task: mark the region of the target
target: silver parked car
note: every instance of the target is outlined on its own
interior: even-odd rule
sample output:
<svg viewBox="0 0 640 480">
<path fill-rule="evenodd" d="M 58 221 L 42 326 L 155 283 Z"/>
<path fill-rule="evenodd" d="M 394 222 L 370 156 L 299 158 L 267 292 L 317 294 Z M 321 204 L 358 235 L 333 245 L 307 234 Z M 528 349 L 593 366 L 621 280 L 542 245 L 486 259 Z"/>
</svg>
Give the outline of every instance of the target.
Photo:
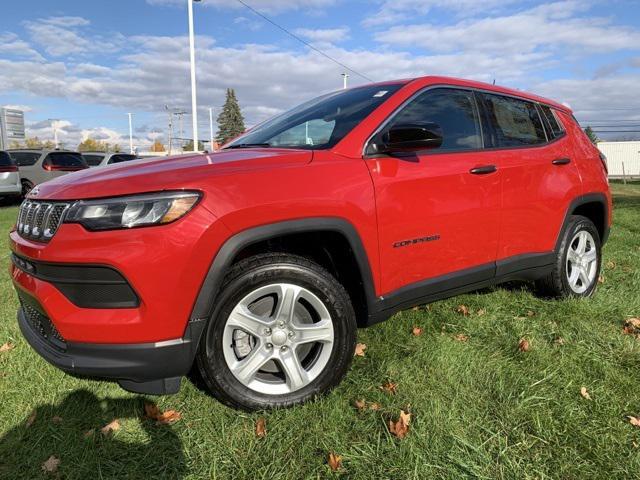
<svg viewBox="0 0 640 480">
<path fill-rule="evenodd" d="M 22 189 L 18 167 L 14 159 L 6 152 L 0 150 L 0 198 L 20 196 Z"/>
<path fill-rule="evenodd" d="M 138 158 L 136 155 L 132 154 L 109 152 L 82 152 L 82 156 L 90 167 L 105 166 L 123 162 L 127 162 Z"/>
<path fill-rule="evenodd" d="M 8 152 L 17 163 L 20 173 L 22 188 L 22 195 L 24 196 L 35 186 L 46 181 L 66 174 L 72 172 L 88 168 L 88 165 L 80 153 L 71 151 L 59 150 L 35 149 L 33 150 L 8 150 Z"/>
</svg>

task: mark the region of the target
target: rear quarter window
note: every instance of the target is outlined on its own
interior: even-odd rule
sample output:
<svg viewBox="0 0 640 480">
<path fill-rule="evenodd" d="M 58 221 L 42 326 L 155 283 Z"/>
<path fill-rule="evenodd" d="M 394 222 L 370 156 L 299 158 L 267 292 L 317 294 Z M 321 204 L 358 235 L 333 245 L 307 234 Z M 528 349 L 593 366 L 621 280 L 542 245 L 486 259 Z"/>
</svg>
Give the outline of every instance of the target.
<svg viewBox="0 0 640 480">
<path fill-rule="evenodd" d="M 515 98 L 492 94 L 482 94 L 490 122 L 493 128 L 496 146 L 501 147 L 517 147 L 541 144 L 547 141 L 542 122 L 535 105 L 531 102 Z"/>
<path fill-rule="evenodd" d="M 541 109 L 547 128 L 547 132 L 550 140 L 558 138 L 562 136 L 565 132 L 565 131 L 561 123 L 558 119 L 554 111 L 550 107 L 543 105 Z"/>
<path fill-rule="evenodd" d="M 126 162 L 133 160 L 137 158 L 135 155 L 127 154 L 116 154 L 118 155 L 113 155 L 109 161 L 109 164 L 112 164 Z"/>
<path fill-rule="evenodd" d="M 54 153 L 50 153 L 45 160 L 45 162 L 53 166 L 60 167 L 84 167 L 86 163 L 80 154 L 76 153 L 62 152 L 56 152 Z"/>
<path fill-rule="evenodd" d="M 97 166 L 100 164 L 104 157 L 100 155 L 91 155 L 83 154 L 82 156 L 85 160 L 88 165 L 91 166 Z"/>
</svg>

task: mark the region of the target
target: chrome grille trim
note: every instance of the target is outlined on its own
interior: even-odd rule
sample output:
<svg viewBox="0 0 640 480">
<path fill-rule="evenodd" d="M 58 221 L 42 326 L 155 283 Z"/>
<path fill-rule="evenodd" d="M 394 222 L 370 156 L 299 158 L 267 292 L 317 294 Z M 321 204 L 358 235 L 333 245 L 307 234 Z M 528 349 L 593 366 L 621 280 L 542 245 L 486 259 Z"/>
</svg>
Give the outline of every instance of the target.
<svg viewBox="0 0 640 480">
<path fill-rule="evenodd" d="M 54 202 L 25 200 L 20 208 L 17 225 L 17 231 L 19 235 L 25 238 L 33 240 L 46 242 L 50 240 L 54 235 L 63 221 L 66 213 L 71 204 L 67 202 Z"/>
</svg>

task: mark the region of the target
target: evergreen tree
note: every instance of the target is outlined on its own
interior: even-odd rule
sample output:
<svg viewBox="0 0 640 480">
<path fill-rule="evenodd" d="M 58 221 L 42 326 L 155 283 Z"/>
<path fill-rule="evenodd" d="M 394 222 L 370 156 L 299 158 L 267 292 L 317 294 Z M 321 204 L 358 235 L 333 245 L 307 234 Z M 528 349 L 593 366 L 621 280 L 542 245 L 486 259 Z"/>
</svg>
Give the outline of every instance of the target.
<svg viewBox="0 0 640 480">
<path fill-rule="evenodd" d="M 239 135 L 245 131 L 244 119 L 234 91 L 233 89 L 227 89 L 226 96 L 226 100 L 222 110 L 217 119 L 219 128 L 217 133 L 216 140 L 221 144 L 226 143 L 233 138 Z"/>
<path fill-rule="evenodd" d="M 592 126 L 587 126 L 584 131 L 587 136 L 591 141 L 593 144 L 597 144 L 599 141 L 599 139 L 594 131 L 591 127 Z"/>
<path fill-rule="evenodd" d="M 183 151 L 188 152 L 192 152 L 193 150 L 193 139 L 191 139 L 182 147 Z M 205 149 L 204 144 L 200 141 L 198 141 L 198 151 L 202 151 Z"/>
</svg>

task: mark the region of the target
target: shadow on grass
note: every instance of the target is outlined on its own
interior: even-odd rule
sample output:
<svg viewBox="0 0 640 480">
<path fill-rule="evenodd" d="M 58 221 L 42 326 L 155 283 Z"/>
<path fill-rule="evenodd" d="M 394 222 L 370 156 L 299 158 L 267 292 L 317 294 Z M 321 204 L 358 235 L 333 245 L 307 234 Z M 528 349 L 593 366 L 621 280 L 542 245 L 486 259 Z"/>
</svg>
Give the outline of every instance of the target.
<svg viewBox="0 0 640 480">
<path fill-rule="evenodd" d="M 0 439 L 0 478 L 36 478 L 43 474 L 42 465 L 52 454 L 61 461 L 56 475 L 65 478 L 182 478 L 186 471 L 182 442 L 171 426 L 158 426 L 152 421 L 143 418 L 143 397 L 118 399 L 108 398 L 101 400 L 88 390 L 81 389 L 71 393 L 58 405 L 45 404 L 35 408 L 35 419 L 29 427 L 26 419 Z M 121 424 L 131 418 L 137 418 L 142 431 L 133 432 L 125 431 L 124 427 L 110 435 L 103 435 L 100 429 L 117 418 Z M 138 430 L 130 427 L 131 422 L 127 422 L 128 431 Z"/>
</svg>

